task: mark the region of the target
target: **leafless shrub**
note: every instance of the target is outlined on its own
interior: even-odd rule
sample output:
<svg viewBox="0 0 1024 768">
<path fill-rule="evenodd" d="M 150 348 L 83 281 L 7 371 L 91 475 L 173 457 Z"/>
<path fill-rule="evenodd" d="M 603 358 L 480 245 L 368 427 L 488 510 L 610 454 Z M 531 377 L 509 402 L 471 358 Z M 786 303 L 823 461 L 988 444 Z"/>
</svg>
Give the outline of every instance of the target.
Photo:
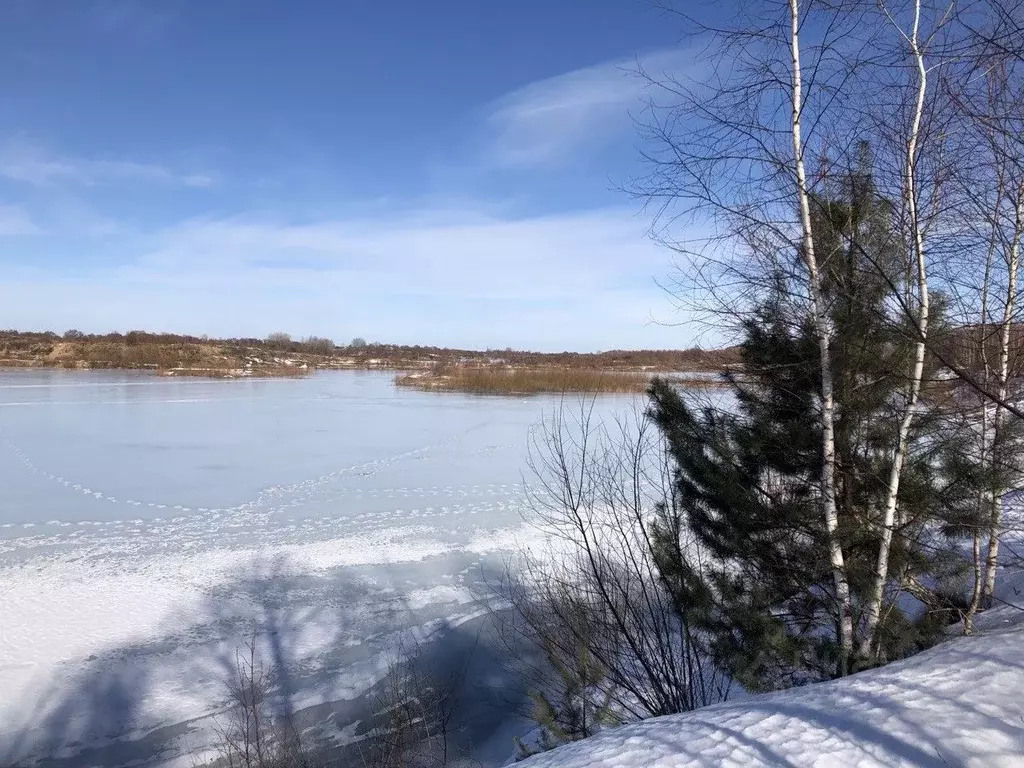
<svg viewBox="0 0 1024 768">
<path fill-rule="evenodd" d="M 419 648 L 409 653 L 399 653 L 376 698 L 375 709 L 386 714 L 385 721 L 364 743 L 361 753 L 363 768 L 442 768 L 453 763 L 458 758 L 459 765 L 467 765 L 467 755 L 460 754 L 453 743 L 455 732 L 455 714 L 465 685 L 466 665 L 449 675 L 441 676 L 432 669 Z"/>
<path fill-rule="evenodd" d="M 283 713 L 274 711 L 274 670 L 265 666 L 259 655 L 256 636 L 254 634 L 236 654 L 232 678 L 227 682 L 231 708 L 217 727 L 219 757 L 213 765 L 226 768 L 310 768 L 312 763 L 302 744 L 301 736 L 287 711 Z"/>
<path fill-rule="evenodd" d="M 328 355 L 334 353 L 335 347 L 333 340 L 323 337 L 309 336 L 303 339 L 302 344 L 304 351 L 316 354 Z"/>
<path fill-rule="evenodd" d="M 540 662 L 531 662 L 520 654 L 509 660 L 533 696 L 533 716 L 547 732 L 550 743 L 584 737 L 606 724 L 688 711 L 725 699 L 730 683 L 716 668 L 706 639 L 695 625 L 692 607 L 678 602 L 659 576 L 654 528 L 657 512 L 674 504 L 670 468 L 656 430 L 639 414 L 610 425 L 596 421 L 591 399 L 574 410 L 559 409 L 532 437 L 530 466 L 535 481 L 530 490 L 531 519 L 550 541 L 545 552 L 523 552 L 497 587 L 512 608 L 501 621 L 508 649 L 525 642 L 539 650 Z M 699 564 L 700 552 L 692 552 L 691 563 Z"/>
<path fill-rule="evenodd" d="M 266 343 L 271 346 L 280 347 L 286 347 L 291 345 L 292 339 L 288 333 L 282 332 L 273 332 L 268 335 L 266 339 Z"/>
</svg>

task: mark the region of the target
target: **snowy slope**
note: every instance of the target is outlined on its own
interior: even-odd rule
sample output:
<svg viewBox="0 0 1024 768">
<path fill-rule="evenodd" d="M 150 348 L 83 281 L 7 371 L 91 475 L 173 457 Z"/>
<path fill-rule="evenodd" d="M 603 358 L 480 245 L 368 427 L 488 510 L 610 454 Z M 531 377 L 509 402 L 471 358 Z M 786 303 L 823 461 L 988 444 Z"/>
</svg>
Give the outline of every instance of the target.
<svg viewBox="0 0 1024 768">
<path fill-rule="evenodd" d="M 1005 606 L 986 614 L 981 635 L 956 638 L 907 660 L 838 681 L 753 697 L 682 715 L 668 716 L 614 729 L 517 764 L 528 768 L 664 768 L 738 766 L 844 766 L 1024 766 L 1024 613 Z"/>
</svg>

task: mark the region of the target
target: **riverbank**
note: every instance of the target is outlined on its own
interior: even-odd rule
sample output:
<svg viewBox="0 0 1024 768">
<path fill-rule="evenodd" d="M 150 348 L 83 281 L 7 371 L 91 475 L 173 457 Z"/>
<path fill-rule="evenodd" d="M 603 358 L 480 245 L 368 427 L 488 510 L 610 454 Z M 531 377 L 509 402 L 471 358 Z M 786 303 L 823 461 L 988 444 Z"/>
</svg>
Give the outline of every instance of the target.
<svg viewBox="0 0 1024 768">
<path fill-rule="evenodd" d="M 166 376 L 191 376 L 209 378 L 235 378 L 244 376 L 277 377 L 303 376 L 317 369 L 319 361 L 315 355 L 298 355 L 274 353 L 270 350 L 227 342 L 150 338 L 110 337 L 62 339 L 41 334 L 5 334 L 0 335 L 0 367 L 93 370 L 140 370 Z"/>
<path fill-rule="evenodd" d="M 300 377 L 318 370 L 390 370 L 406 372 L 397 383 L 429 390 L 448 389 L 461 391 L 505 393 L 579 391 L 614 392 L 642 391 L 653 373 L 688 371 L 719 371 L 738 360 L 737 350 L 616 350 L 596 353 L 466 350 L 437 347 L 380 344 L 336 345 L 328 339 L 315 338 L 302 341 L 267 339 L 212 339 L 135 331 L 124 334 L 87 335 L 73 330 L 61 336 L 51 332 L 0 331 L 0 367 L 117 370 L 147 370 L 159 375 L 216 378 L 261 377 Z"/>
</svg>

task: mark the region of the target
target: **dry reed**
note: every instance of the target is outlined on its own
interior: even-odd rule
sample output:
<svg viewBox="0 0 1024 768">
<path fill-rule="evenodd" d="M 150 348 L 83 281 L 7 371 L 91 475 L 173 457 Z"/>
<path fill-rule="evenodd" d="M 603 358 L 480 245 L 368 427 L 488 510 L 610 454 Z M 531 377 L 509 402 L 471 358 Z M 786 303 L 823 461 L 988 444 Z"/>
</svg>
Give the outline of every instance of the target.
<svg viewBox="0 0 1024 768">
<path fill-rule="evenodd" d="M 454 367 L 397 376 L 394 384 L 429 391 L 448 391 L 474 394 L 519 395 L 549 393 L 636 393 L 645 391 L 654 374 L 646 373 L 567 368 L 480 367 Z M 719 386 L 719 382 L 714 379 L 680 379 L 680 386 L 700 388 Z"/>
</svg>

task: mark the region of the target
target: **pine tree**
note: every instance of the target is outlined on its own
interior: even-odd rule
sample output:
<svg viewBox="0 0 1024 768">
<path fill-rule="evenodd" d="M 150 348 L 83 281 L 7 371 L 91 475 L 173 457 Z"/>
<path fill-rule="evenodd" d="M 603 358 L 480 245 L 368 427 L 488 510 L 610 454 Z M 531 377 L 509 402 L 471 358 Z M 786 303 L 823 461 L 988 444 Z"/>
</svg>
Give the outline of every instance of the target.
<svg viewBox="0 0 1024 768">
<path fill-rule="evenodd" d="M 840 611 L 834 592 L 821 509 L 822 457 L 819 350 L 813 326 L 782 264 L 757 309 L 742 322 L 742 372 L 728 377 L 736 400 L 734 408 L 693 407 L 669 381 L 657 380 L 650 389 L 651 415 L 662 432 L 675 465 L 676 501 L 659 509 L 654 530 L 660 575 L 678 604 L 695 615 L 712 638 L 719 661 L 748 689 L 765 690 L 843 674 L 838 644 Z M 832 180 L 813 202 L 815 245 L 823 270 L 822 288 L 832 327 L 832 369 L 835 383 L 836 493 L 842 543 L 853 597 L 855 633 L 876 561 L 881 517 L 914 335 L 893 304 L 901 299 L 904 256 L 891 205 L 876 193 L 864 151 L 858 168 Z M 854 660 L 859 668 L 904 656 L 931 643 L 960 605 L 947 588 L 963 565 L 950 537 L 972 522 L 971 489 L 983 481 L 978 466 L 964 459 L 969 434 L 945 416 L 933 399 L 914 421 L 911 449 L 898 496 L 900 524 L 889 559 L 890 588 L 871 657 Z M 700 543 L 701 565 L 678 545 L 684 527 Z"/>
<path fill-rule="evenodd" d="M 529 746 L 520 740 L 516 742 L 517 759 L 523 759 L 539 752 L 550 750 L 562 744 L 582 739 L 595 734 L 600 727 L 620 723 L 612 705 L 612 689 L 605 685 L 606 671 L 593 657 L 585 645 L 580 643 L 573 658 L 566 659 L 549 644 L 545 649 L 545 656 L 556 676 L 551 680 L 555 687 L 553 694 L 538 690 L 531 692 L 533 720 L 538 724 L 540 731 L 537 746 Z"/>
</svg>

